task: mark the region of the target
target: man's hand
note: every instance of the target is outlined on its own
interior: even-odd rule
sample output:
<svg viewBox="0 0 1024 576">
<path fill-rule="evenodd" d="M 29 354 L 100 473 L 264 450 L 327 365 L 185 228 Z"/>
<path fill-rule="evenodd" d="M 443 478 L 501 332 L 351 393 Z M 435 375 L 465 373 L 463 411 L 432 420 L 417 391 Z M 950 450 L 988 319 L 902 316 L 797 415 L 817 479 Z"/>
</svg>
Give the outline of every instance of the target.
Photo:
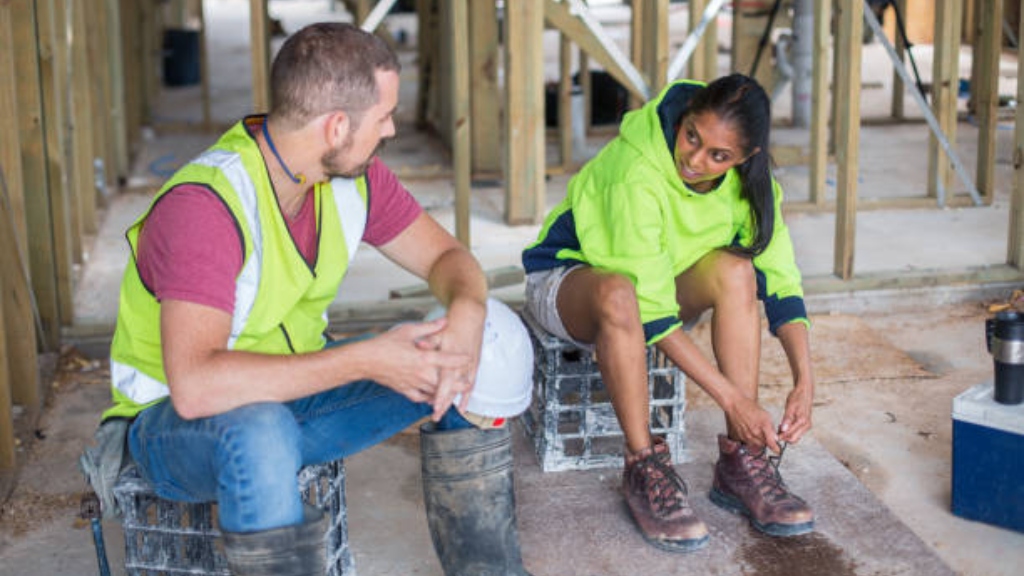
<svg viewBox="0 0 1024 576">
<path fill-rule="evenodd" d="M 402 324 L 367 342 L 376 349 L 374 353 L 379 359 L 380 373 L 374 376 L 374 380 L 416 402 L 436 403 L 444 374 L 464 369 L 471 360 L 475 361 L 475 355 L 444 349 L 433 344 L 441 339 L 441 335 L 448 323 L 445 317 L 430 322 Z"/>
<path fill-rule="evenodd" d="M 464 365 L 448 367 L 441 370 L 439 384 L 433 403 L 433 420 L 438 421 L 451 406 L 456 396 L 461 394 L 459 409 L 464 411 L 475 383 L 480 353 L 483 327 L 486 309 L 473 302 L 463 302 L 454 306 L 450 312 L 447 326 L 435 335 L 422 339 L 418 343 L 422 349 L 430 349 L 466 355 L 467 361 Z"/>
</svg>

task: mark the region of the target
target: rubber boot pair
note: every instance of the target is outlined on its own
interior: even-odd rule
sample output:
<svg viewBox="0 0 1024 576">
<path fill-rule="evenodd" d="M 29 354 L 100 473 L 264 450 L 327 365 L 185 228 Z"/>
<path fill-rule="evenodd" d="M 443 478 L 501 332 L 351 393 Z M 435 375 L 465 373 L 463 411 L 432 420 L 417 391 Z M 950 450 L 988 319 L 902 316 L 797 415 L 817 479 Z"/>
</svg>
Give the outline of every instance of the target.
<svg viewBox="0 0 1024 576">
<path fill-rule="evenodd" d="M 513 487 L 513 465 L 510 434 L 507 428 L 481 430 L 476 428 L 438 431 L 432 422 L 421 426 L 422 475 L 425 507 L 432 540 L 446 576 L 529 576 L 523 567 L 516 524 L 515 503 Z"/>
<path fill-rule="evenodd" d="M 326 558 L 325 535 L 327 527 L 327 519 L 321 511 L 306 505 L 304 522 L 298 525 L 250 533 L 222 533 L 229 570 L 235 576 L 323 576 L 326 572 Z"/>
</svg>

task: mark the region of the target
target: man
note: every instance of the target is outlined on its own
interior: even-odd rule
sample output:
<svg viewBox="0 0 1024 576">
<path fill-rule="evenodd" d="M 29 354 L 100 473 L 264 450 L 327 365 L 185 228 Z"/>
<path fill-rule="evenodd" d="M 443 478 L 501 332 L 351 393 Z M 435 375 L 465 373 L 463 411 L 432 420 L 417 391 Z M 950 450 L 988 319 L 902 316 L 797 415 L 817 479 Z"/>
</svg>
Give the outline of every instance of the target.
<svg viewBox="0 0 1024 576">
<path fill-rule="evenodd" d="M 147 212 L 127 232 L 133 255 L 122 284 L 118 322 L 111 353 L 114 404 L 103 419 L 129 418 L 128 446 L 141 472 L 162 498 L 217 502 L 229 565 L 234 574 L 324 574 L 324 554 L 298 553 L 321 545 L 323 515 L 302 505 L 295 476 L 302 466 L 341 458 L 378 443 L 420 419 L 431 418 L 423 429 L 424 491 L 432 535 L 446 574 L 523 574 L 515 526 L 510 465 L 498 473 L 477 468 L 462 456 L 468 449 L 509 461 L 508 431 L 500 422 L 521 412 L 529 401 L 529 378 L 510 379 L 505 365 L 495 377 L 480 360 L 485 321 L 505 350 L 514 350 L 512 373 L 529 374 L 529 345 L 523 346 L 522 325 L 494 318 L 510 312 L 488 299 L 485 277 L 472 255 L 422 210 L 376 155 L 395 130 L 393 116 L 398 102 L 399 62 L 382 40 L 345 23 L 318 23 L 302 29 L 284 43 L 271 70 L 272 109 L 268 115 L 246 117 L 166 183 Z M 374 338 L 325 345 L 326 313 L 360 241 L 370 244 L 400 266 L 426 280 L 448 315 L 435 320 L 401 325 Z M 481 430 L 466 420 L 487 422 Z"/>
</svg>

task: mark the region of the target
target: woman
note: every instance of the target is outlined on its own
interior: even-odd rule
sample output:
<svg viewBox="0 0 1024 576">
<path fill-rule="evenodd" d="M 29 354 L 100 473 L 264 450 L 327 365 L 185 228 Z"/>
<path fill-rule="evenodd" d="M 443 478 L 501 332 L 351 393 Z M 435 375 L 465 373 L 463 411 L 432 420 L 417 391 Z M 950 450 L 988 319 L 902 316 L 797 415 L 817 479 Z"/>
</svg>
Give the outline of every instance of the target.
<svg viewBox="0 0 1024 576">
<path fill-rule="evenodd" d="M 657 547 L 683 552 L 706 545 L 709 532 L 688 504 L 686 486 L 673 467 L 667 445 L 650 434 L 645 345 L 656 345 L 724 410 L 726 433 L 718 437 L 720 453 L 710 497 L 716 504 L 749 517 L 755 528 L 779 537 L 812 531 L 814 514 L 805 502 L 788 491 L 777 470 L 777 457 L 786 443 L 796 442 L 810 429 L 813 392 L 806 311 L 791 242 L 781 215 L 781 189 L 771 176 L 769 152 L 770 102 L 763 89 L 751 78 L 735 73 L 708 84 L 684 80 L 668 86 L 657 99 L 625 117 L 618 135 L 570 181 L 566 197 L 548 216 L 537 241 L 523 252 L 527 274 L 527 311 L 550 333 L 596 351 L 600 370 L 626 440 L 623 490 L 630 510 L 644 537 Z M 779 427 L 757 401 L 761 327 L 757 299 L 762 300 L 772 333 L 780 338 L 795 380 Z M 682 328 L 710 308 L 715 364 L 703 356 Z"/>
</svg>

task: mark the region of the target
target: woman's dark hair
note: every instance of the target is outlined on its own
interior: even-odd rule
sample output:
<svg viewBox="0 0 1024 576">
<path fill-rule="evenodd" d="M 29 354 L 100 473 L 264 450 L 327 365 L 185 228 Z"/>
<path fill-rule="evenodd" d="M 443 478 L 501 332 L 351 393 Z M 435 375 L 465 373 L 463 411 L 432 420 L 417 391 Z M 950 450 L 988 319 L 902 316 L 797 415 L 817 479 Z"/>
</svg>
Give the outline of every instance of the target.
<svg viewBox="0 0 1024 576">
<path fill-rule="evenodd" d="M 743 155 L 750 155 L 744 162 L 736 167 L 742 183 L 742 195 L 750 204 L 755 230 L 750 246 L 735 246 L 730 249 L 734 252 L 752 257 L 764 251 L 773 236 L 775 209 L 771 167 L 772 163 L 769 151 L 769 139 L 771 120 L 771 102 L 764 89 L 753 79 L 741 74 L 731 74 L 714 81 L 693 95 L 687 107 L 686 115 L 697 115 L 709 112 L 714 113 L 718 118 L 735 126 L 740 136 Z"/>
</svg>

